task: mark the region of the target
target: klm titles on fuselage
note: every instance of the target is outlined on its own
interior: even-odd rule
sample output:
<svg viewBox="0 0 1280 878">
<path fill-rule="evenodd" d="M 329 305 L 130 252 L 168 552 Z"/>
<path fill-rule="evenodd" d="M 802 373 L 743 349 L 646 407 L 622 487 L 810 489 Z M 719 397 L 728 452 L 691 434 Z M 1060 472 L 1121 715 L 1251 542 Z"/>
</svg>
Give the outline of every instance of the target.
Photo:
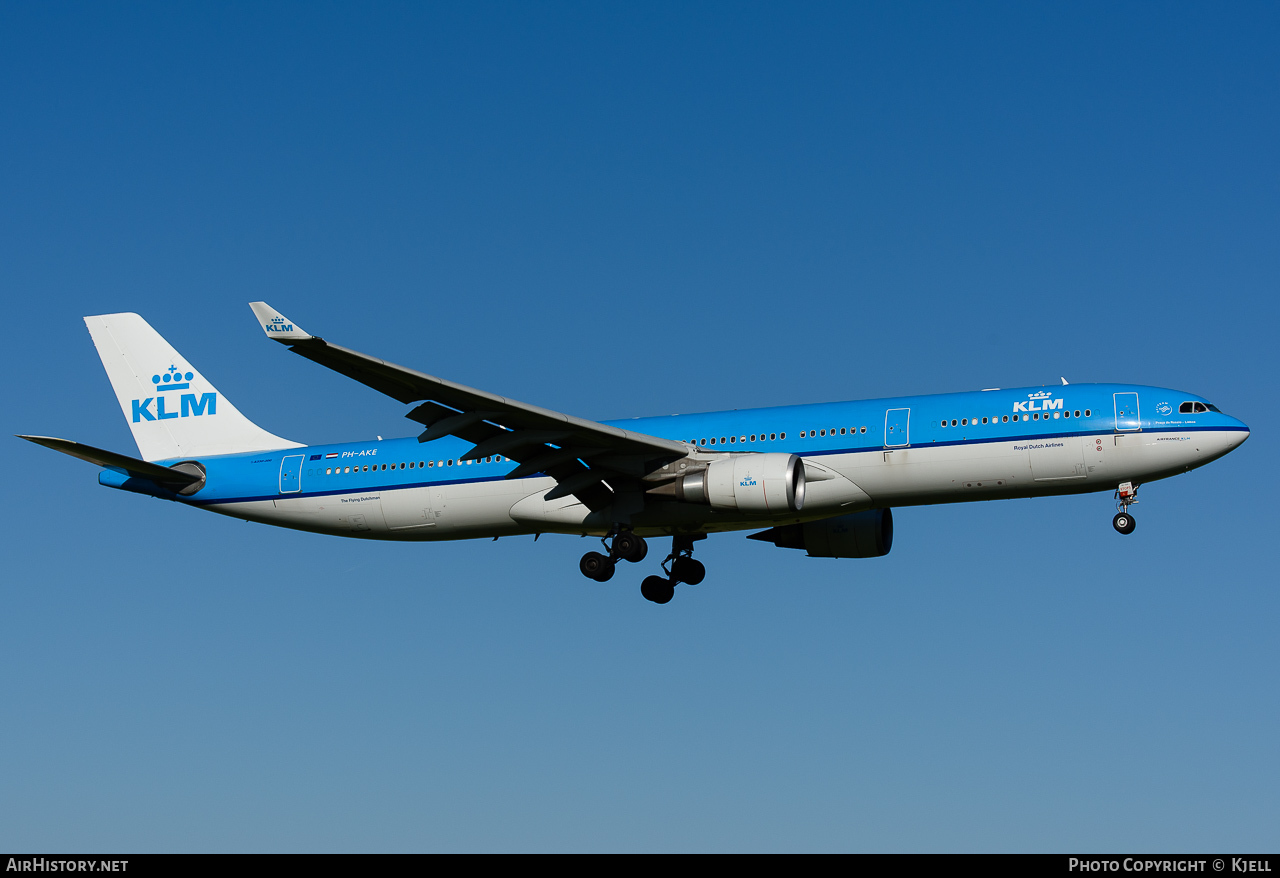
<svg viewBox="0 0 1280 878">
<path fill-rule="evenodd" d="M 1028 401 L 1013 403 L 1013 412 L 1030 412 L 1064 410 L 1064 399 L 1053 399 L 1051 393 L 1040 392 L 1028 395 Z"/>
<path fill-rule="evenodd" d="M 152 382 L 156 386 L 157 396 L 144 399 L 132 399 L 132 422 L 151 421 L 216 414 L 216 392 L 206 392 L 199 395 L 195 393 L 184 393 L 179 397 L 179 411 L 166 411 L 166 400 L 173 398 L 162 396 L 165 392 L 188 390 L 191 382 L 195 377 L 193 372 L 188 371 L 184 373 L 172 364 L 165 373 L 152 375 Z M 155 403 L 155 412 L 150 408 Z"/>
</svg>

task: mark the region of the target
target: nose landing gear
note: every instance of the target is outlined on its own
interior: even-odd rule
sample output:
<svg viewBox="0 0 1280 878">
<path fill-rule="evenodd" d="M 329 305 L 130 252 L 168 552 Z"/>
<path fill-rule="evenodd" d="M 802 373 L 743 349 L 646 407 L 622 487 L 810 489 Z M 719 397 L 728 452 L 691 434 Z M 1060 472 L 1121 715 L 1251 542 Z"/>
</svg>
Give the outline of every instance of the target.
<svg viewBox="0 0 1280 878">
<path fill-rule="evenodd" d="M 1133 516 L 1128 512 L 1129 506 L 1137 503 L 1136 494 L 1139 486 L 1133 484 L 1128 481 L 1118 486 L 1115 496 L 1120 511 L 1113 517 L 1113 526 L 1117 532 L 1127 535 L 1133 532 L 1136 526 L 1136 522 Z"/>
</svg>

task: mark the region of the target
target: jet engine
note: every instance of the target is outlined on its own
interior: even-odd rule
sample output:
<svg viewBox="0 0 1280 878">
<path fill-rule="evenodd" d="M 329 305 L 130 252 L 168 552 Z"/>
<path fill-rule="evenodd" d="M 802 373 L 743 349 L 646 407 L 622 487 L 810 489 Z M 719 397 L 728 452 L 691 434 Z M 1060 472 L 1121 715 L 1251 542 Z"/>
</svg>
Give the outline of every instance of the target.
<svg viewBox="0 0 1280 878">
<path fill-rule="evenodd" d="M 737 455 L 711 463 L 705 470 L 683 476 L 675 482 L 674 491 L 676 498 L 685 502 L 705 504 L 717 509 L 776 514 L 798 511 L 803 507 L 805 488 L 804 465 L 798 456 L 779 453 Z"/>
<path fill-rule="evenodd" d="M 752 534 L 749 538 L 774 543 L 777 547 L 805 549 L 810 557 L 847 558 L 864 558 L 885 556 L 892 549 L 893 525 L 891 510 L 885 507 L 807 523 L 787 525 Z"/>
</svg>

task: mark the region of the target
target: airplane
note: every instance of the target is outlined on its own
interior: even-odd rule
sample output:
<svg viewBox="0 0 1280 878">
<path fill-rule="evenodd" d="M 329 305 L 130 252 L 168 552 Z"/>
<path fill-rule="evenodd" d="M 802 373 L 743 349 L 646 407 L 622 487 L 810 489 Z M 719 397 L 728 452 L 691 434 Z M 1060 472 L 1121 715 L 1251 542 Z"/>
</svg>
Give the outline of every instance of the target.
<svg viewBox="0 0 1280 878">
<path fill-rule="evenodd" d="M 827 558 L 864 558 L 888 555 L 893 543 L 892 507 L 1112 491 L 1118 507 L 1112 526 L 1123 535 L 1135 531 L 1131 512 L 1140 484 L 1191 471 L 1231 452 L 1249 437 L 1249 428 L 1199 396 L 1167 388 L 1120 384 L 1070 384 L 790 406 L 596 422 L 530 405 L 383 361 L 313 336 L 262 301 L 249 304 L 268 339 L 411 407 L 405 416 L 424 428 L 416 437 L 310 446 L 278 437 L 251 422 L 137 313 L 118 313 L 84 318 L 141 455 L 140 459 L 63 439 L 31 435 L 18 437 L 101 466 L 100 484 L 257 522 L 331 535 L 377 540 L 434 541 L 552 533 L 599 537 L 605 551 L 583 554 L 579 571 L 599 583 L 613 578 L 618 563 L 644 561 L 650 538 L 671 537 L 671 549 L 657 574 L 644 578 L 640 593 L 651 602 L 667 604 L 678 584 L 698 585 L 707 572 L 692 550 L 707 534 L 765 528 L 749 538 Z"/>
</svg>

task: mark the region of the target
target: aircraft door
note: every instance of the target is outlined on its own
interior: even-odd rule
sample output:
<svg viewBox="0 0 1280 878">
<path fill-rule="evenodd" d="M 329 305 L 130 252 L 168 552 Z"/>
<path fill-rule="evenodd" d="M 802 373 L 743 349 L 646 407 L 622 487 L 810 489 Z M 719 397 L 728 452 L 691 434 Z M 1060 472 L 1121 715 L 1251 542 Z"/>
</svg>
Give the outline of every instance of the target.
<svg viewBox="0 0 1280 878">
<path fill-rule="evenodd" d="M 303 463 L 306 455 L 291 455 L 282 458 L 279 480 L 279 493 L 283 494 L 300 492 L 301 488 L 300 480 Z"/>
<path fill-rule="evenodd" d="M 1114 393 L 1115 427 L 1117 432 L 1132 431 L 1140 430 L 1140 422 L 1138 398 L 1138 393 Z"/>
<path fill-rule="evenodd" d="M 909 445 L 909 424 L 910 408 L 900 408 L 887 410 L 885 420 L 885 438 L 884 443 L 886 447 L 901 447 Z"/>
</svg>

